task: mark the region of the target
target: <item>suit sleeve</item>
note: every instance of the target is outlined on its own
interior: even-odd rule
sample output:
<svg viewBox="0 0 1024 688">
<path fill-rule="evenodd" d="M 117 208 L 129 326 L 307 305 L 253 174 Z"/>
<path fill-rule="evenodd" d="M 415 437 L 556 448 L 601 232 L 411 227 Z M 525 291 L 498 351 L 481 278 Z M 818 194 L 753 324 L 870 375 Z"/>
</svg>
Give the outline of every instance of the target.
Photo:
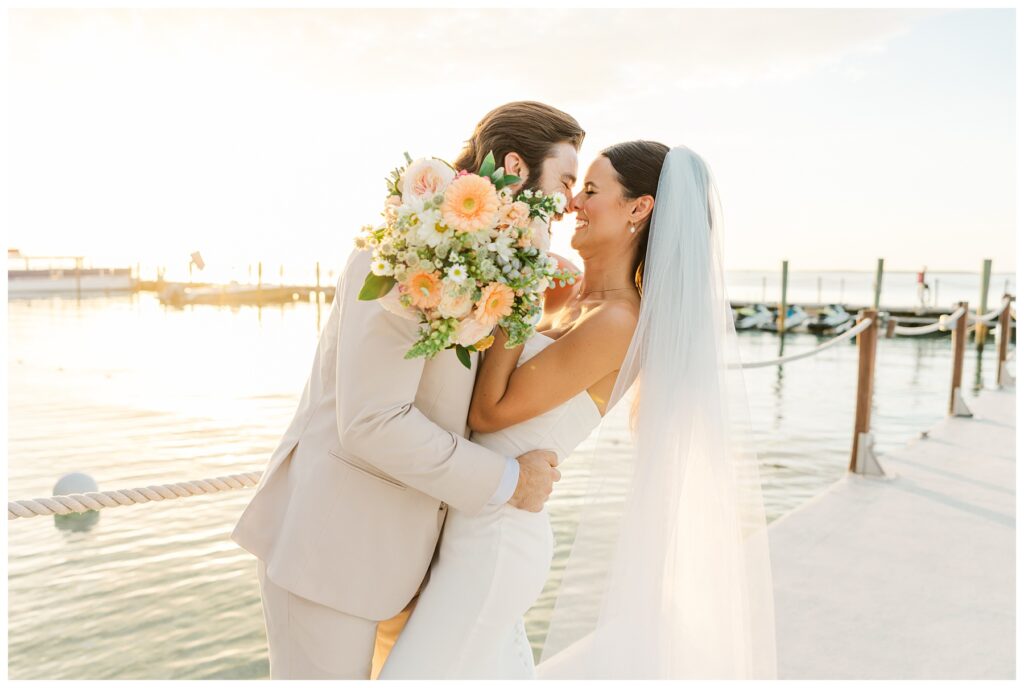
<svg viewBox="0 0 1024 688">
<path fill-rule="evenodd" d="M 342 447 L 400 481 L 470 514 L 478 512 L 496 492 L 506 470 L 507 458 L 438 426 L 413 405 L 425 363 L 423 358 L 405 359 L 404 355 L 417 337 L 419 324 L 388 312 L 376 301 L 359 301 L 357 296 L 369 267 L 369 255 L 361 252 L 351 259 L 338 285 L 335 298 L 340 298 L 336 360 L 336 409 L 339 438 Z"/>
</svg>

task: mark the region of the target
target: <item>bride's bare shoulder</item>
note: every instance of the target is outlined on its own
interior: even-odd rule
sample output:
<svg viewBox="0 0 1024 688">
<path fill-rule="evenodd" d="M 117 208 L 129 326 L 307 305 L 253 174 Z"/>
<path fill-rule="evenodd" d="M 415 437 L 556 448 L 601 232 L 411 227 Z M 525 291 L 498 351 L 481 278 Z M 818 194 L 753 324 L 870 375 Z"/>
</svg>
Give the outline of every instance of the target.
<svg viewBox="0 0 1024 688">
<path fill-rule="evenodd" d="M 639 317 L 639 303 L 632 300 L 623 298 L 605 300 L 590 311 L 585 317 L 581 319 L 576 328 L 583 334 L 596 337 L 605 342 L 616 340 L 628 344 L 635 330 Z"/>
</svg>

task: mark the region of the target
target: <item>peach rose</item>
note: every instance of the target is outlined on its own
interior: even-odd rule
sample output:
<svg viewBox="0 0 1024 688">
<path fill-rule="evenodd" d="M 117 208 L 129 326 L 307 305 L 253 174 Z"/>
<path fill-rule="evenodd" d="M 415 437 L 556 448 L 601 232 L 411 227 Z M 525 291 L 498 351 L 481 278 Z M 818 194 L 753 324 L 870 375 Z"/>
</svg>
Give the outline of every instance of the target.
<svg viewBox="0 0 1024 688">
<path fill-rule="evenodd" d="M 494 326 L 482 323 L 473 317 L 467 317 L 458 323 L 455 333 L 455 339 L 457 343 L 465 347 L 472 346 L 490 333 Z"/>
<path fill-rule="evenodd" d="M 443 192 L 455 176 L 454 170 L 441 161 L 434 159 L 420 159 L 411 164 L 402 177 L 402 198 L 405 203 L 414 198 L 423 199 L 431 199 L 436 195 Z"/>
<path fill-rule="evenodd" d="M 453 288 L 444 288 L 442 297 L 438 307 L 438 311 L 442 317 L 449 318 L 456 318 L 461 319 L 469 314 L 473 306 L 473 302 L 471 298 L 461 290 Z"/>
<path fill-rule="evenodd" d="M 530 223 L 530 210 L 529 205 L 521 201 L 516 202 L 502 206 L 499 222 L 520 229 L 525 229 Z"/>
</svg>

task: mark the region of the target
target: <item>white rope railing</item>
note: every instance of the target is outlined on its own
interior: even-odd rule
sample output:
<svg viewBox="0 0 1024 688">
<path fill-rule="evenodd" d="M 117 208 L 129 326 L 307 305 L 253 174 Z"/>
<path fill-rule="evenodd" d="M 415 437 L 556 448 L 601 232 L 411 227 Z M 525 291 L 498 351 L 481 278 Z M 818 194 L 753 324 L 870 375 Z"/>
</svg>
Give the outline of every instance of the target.
<svg viewBox="0 0 1024 688">
<path fill-rule="evenodd" d="M 905 336 L 916 336 L 933 333 L 945 329 L 950 329 L 965 312 L 965 308 L 961 307 L 948 316 L 941 316 L 938 322 L 923 326 L 894 326 L 894 333 Z"/>
<path fill-rule="evenodd" d="M 109 508 L 220 492 L 257 485 L 262 472 L 249 472 L 200 480 L 111 491 L 61 495 L 44 498 L 8 502 L 8 520 L 50 515 L 65 515 Z"/>
<path fill-rule="evenodd" d="M 972 325 L 981 322 L 987 322 L 999 317 L 1002 313 L 1009 305 L 1010 299 L 1004 297 L 1002 305 L 998 308 L 982 316 L 968 315 L 968 324 Z"/>
<path fill-rule="evenodd" d="M 768 360 L 728 365 L 731 369 L 739 368 L 746 369 L 778 365 L 806 358 L 817 354 L 843 341 L 851 339 L 869 327 L 874 321 L 870 318 L 865 318 L 853 328 L 818 346 L 808 351 Z"/>
</svg>

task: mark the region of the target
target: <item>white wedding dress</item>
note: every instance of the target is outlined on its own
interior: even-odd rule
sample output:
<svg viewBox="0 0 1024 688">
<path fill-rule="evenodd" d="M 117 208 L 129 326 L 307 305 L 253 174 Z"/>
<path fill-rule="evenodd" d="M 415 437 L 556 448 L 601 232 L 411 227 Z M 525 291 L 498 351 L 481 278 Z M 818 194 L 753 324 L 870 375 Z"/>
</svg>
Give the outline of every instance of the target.
<svg viewBox="0 0 1024 688">
<path fill-rule="evenodd" d="M 547 512 L 529 512 L 506 505 L 485 507 L 480 513 L 470 516 L 451 508 L 439 544 L 440 551 L 408 622 L 401 633 L 381 672 L 380 679 L 527 679 L 535 677 L 533 657 L 523 624 L 523 616 L 539 597 L 549 573 L 553 552 L 553 536 Z M 552 449 L 561 463 L 600 424 L 601 416 L 589 394 L 584 391 L 550 411 L 498 432 L 473 434 L 473 441 L 507 456 L 516 456 L 534 449 Z M 556 340 L 538 333 L 526 341 L 517 366 L 524 363 Z"/>
</svg>

